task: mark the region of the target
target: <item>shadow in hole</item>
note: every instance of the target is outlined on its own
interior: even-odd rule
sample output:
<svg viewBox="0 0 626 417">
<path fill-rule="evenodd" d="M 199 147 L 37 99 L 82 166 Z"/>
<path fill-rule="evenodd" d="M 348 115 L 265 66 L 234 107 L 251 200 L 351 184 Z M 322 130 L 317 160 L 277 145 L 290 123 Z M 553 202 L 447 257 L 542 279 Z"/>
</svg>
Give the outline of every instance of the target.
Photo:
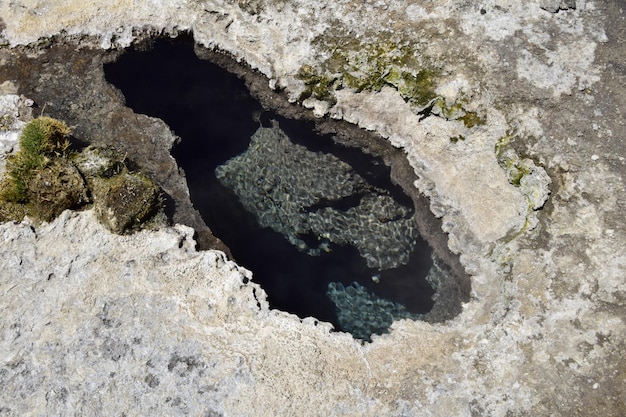
<svg viewBox="0 0 626 417">
<path fill-rule="evenodd" d="M 431 265 L 431 250 L 423 240 L 419 241 L 408 265 L 380 273 L 367 267 L 363 259 L 353 247 L 337 247 L 330 253 L 312 257 L 300 252 L 275 231 L 259 228 L 253 215 L 245 211 L 232 191 L 223 187 L 214 174 L 214 168 L 247 149 L 252 135 L 259 126 L 258 116 L 263 109 L 250 95 L 242 80 L 213 64 L 198 59 L 193 51 L 193 39 L 189 36 L 182 36 L 175 40 L 159 39 L 149 51 L 132 50 L 123 55 L 117 62 L 105 65 L 106 78 L 124 93 L 127 105 L 136 112 L 158 117 L 165 121 L 183 141 L 172 152 L 180 166 L 185 170 L 192 201 L 214 233 L 228 246 L 237 262 L 254 272 L 254 279 L 266 290 L 270 307 L 293 313 L 303 318 L 309 316 L 332 323 L 339 329 L 333 303 L 325 295 L 328 283 L 333 281 L 348 284 L 356 281 L 385 298 L 401 303 L 414 313 L 424 313 L 431 310 L 433 290 L 424 279 Z M 281 120 L 281 127 L 311 149 L 329 151 L 352 163 L 360 174 L 377 185 L 390 190 L 402 203 L 410 204 L 410 200 L 389 179 L 388 168 L 357 150 L 332 146 L 330 139 L 315 136 L 305 122 Z M 381 284 L 375 284 L 371 279 L 374 274 L 381 274 Z"/>
</svg>

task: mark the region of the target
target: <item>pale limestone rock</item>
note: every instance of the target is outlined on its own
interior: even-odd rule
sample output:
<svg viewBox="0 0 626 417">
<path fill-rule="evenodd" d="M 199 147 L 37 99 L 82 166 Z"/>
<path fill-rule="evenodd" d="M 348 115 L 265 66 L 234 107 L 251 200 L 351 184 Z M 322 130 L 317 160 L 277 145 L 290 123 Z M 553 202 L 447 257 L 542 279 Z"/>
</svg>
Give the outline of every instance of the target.
<svg viewBox="0 0 626 417">
<path fill-rule="evenodd" d="M 31 116 L 31 111 L 30 107 L 34 103 L 30 100 L 11 93 L 0 96 L 0 172 L 4 171 L 6 156 L 9 154 L 15 152 L 19 149 L 19 137 L 21 130 Z M 14 90 L 10 85 L 6 86 L 11 90 Z M 6 81 L 3 86 L 7 85 Z"/>
<path fill-rule="evenodd" d="M 302 323 L 297 317 L 269 310 L 262 288 L 250 281 L 251 273 L 227 260 L 221 251 L 195 252 L 192 229 L 182 226 L 124 236 L 110 234 L 96 220 L 92 212 L 74 213 L 67 211 L 55 221 L 36 230 L 29 223 L 0 225 L 2 245 L 0 288 L 2 292 L 0 325 L 3 335 L 0 345 L 3 372 L 0 377 L 3 388 L 0 400 L 8 415 L 74 415 L 82 409 L 85 414 L 170 415 L 297 415 L 299 409 L 316 409 L 329 416 L 343 407 L 367 414 L 366 403 L 345 400 L 363 395 L 368 383 L 367 364 L 357 343 L 346 335 L 331 335 L 327 324 Z M 324 406 L 310 387 L 332 387 L 334 391 Z M 346 352 L 346 348 L 353 353 L 338 360 L 332 351 Z M 28 392 L 29 401 L 19 399 Z"/>
<path fill-rule="evenodd" d="M 469 228 L 472 234 L 480 243 L 493 242 L 504 236 L 510 230 L 520 228 L 524 218 L 525 204 L 522 194 L 509 184 L 503 171 L 497 164 L 494 149 L 498 137 L 504 134 L 495 123 L 468 137 L 462 148 L 450 142 L 450 138 L 458 134 L 459 122 L 430 117 L 423 121 L 407 107 L 404 101 L 395 90 L 386 87 L 378 94 L 357 94 L 342 90 L 338 94 L 337 112 L 342 118 L 369 130 L 373 130 L 388 138 L 393 145 L 405 149 L 409 160 L 419 177 L 429 179 L 430 185 L 415 184 L 435 201 L 443 201 L 444 206 L 436 215 L 445 217 L 447 210 L 461 211 L 464 218 L 452 220 L 461 222 L 460 228 Z M 467 180 L 472 181 L 472 187 L 467 186 Z M 367 107 L 373 110 L 368 113 L 364 112 Z M 451 248 L 456 252 L 461 248 Z"/>
</svg>

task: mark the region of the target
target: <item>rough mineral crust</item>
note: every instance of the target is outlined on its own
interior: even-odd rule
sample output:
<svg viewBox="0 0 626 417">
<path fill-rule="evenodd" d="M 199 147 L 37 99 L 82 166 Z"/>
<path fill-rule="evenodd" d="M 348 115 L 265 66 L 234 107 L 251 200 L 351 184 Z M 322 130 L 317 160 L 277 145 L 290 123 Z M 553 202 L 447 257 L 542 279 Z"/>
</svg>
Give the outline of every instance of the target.
<svg viewBox="0 0 626 417">
<path fill-rule="evenodd" d="M 268 78 L 268 84 L 297 105 L 300 98 L 316 115 L 344 119 L 375 132 L 403 149 L 417 177 L 415 187 L 430 199 L 432 211 L 441 218 L 448 242 L 472 277 L 472 297 L 457 317 L 442 324 L 399 319 L 390 333 L 362 346 L 345 334 L 329 333 L 327 325 L 269 310 L 261 289 L 246 280 L 251 276 L 216 252 L 194 252 L 190 229 L 180 226 L 129 236 L 113 236 L 98 225 L 92 213 L 66 213 L 51 224 L 35 227 L 27 223 L 2 225 L 0 249 L 0 410 L 10 416 L 38 415 L 407 416 L 626 416 L 626 274 L 625 173 L 626 43 L 624 2 L 571 1 L 507 0 L 463 1 L 225 1 L 56 1 L 24 0 L 0 2 L 2 58 L 3 93 L 52 98 L 45 111 L 71 115 L 78 131 L 103 134 L 132 150 L 147 148 L 162 173 L 161 184 L 183 184 L 166 155 L 175 139 L 165 126 L 124 108 L 111 90 L 93 99 L 88 89 L 104 85 L 97 49 L 127 47 L 136 36 L 192 30 L 198 44 L 225 51 Z M 433 91 L 451 108 L 458 105 L 485 121 L 471 127 L 461 119 L 421 110 L 405 100 L 423 68 L 430 70 Z M 497 159 L 496 144 L 510 135 L 519 161 L 531 160 L 539 181 L 526 190 L 515 183 Z M 51 54 L 61 42 L 77 60 Z M 137 124 L 123 126 L 128 135 L 117 134 L 121 115 Z M 58 87 L 54 82 L 65 71 L 74 81 Z M 11 68 L 18 56 L 25 57 L 31 67 Z M 528 195 L 542 197 L 551 194 L 540 209 Z M 367 63 L 368 72 L 352 71 L 354 62 Z"/>
<path fill-rule="evenodd" d="M 329 243 L 354 246 L 366 261 L 368 267 L 380 270 L 396 268 L 407 263 L 418 233 L 411 209 L 400 204 L 387 191 L 371 185 L 344 161 L 331 154 L 307 150 L 304 146 L 295 143 L 276 125 L 272 127 L 261 127 L 253 134 L 248 150 L 216 168 L 217 178 L 237 195 L 244 207 L 255 215 L 261 227 L 268 227 L 284 235 L 286 239 L 300 250 L 312 255 L 331 250 Z"/>
</svg>

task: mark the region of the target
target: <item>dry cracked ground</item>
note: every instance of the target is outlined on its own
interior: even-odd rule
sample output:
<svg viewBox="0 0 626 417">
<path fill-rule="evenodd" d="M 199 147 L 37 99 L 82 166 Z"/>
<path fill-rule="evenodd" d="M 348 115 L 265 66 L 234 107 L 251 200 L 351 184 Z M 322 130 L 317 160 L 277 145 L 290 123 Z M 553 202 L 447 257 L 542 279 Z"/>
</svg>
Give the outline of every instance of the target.
<svg viewBox="0 0 626 417">
<path fill-rule="evenodd" d="M 20 127 L 39 112 L 66 120 L 85 143 L 114 145 L 141 165 L 170 197 L 171 226 L 121 236 L 108 233 L 89 211 L 65 212 L 52 223 L 7 223 L 0 225 L 0 416 L 51 415 L 366 416 L 626 416 L 626 240 L 625 211 L 626 5 L 623 1 L 552 0 L 408 1 L 205 0 L 201 1 L 20 1 L 0 1 L 3 155 L 14 150 Z M 458 264 L 471 279 L 471 294 L 456 317 L 442 322 L 396 321 L 389 332 L 364 345 L 312 318 L 304 319 L 269 308 L 263 289 L 254 282 L 254 273 L 243 269 L 218 250 L 200 250 L 196 247 L 226 249 L 210 232 L 190 203 L 184 179 L 169 152 L 177 138 L 161 120 L 133 113 L 119 91 L 105 81 L 102 67 L 133 44 L 155 36 L 175 36 L 190 31 L 199 49 L 222 52 L 236 60 L 213 58 L 243 76 L 261 101 L 303 117 L 317 118 L 320 124 L 343 121 L 374 134 L 402 151 L 411 170 L 412 187 L 425 197 Z"/>
</svg>

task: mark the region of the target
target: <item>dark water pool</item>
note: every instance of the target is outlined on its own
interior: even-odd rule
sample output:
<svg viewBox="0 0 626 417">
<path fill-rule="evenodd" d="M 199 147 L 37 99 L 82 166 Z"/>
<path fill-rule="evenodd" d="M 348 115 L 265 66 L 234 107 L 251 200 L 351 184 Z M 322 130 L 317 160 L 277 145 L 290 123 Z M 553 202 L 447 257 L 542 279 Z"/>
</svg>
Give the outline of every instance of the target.
<svg viewBox="0 0 626 417">
<path fill-rule="evenodd" d="M 329 152 L 349 163 L 358 174 L 377 187 L 385 188 L 400 203 L 411 207 L 411 200 L 390 182 L 388 169 L 378 160 L 356 150 L 334 145 L 330 138 L 315 135 L 309 123 L 286 120 L 264 109 L 251 97 L 242 80 L 215 65 L 197 58 L 193 51 L 193 39 L 189 36 L 182 36 L 175 40 L 157 39 L 150 47 L 127 51 L 118 61 L 105 66 L 106 79 L 123 91 L 127 105 L 136 112 L 158 117 L 165 121 L 182 140 L 173 150 L 173 155 L 186 174 L 192 201 L 216 236 L 224 241 L 238 263 L 253 271 L 253 277 L 267 292 L 271 307 L 294 313 L 303 318 L 309 316 L 332 323 L 339 329 L 347 327 L 339 322 L 335 306 L 326 295 L 329 282 L 340 282 L 346 287 L 355 281 L 379 297 L 401 304 L 411 313 L 426 313 L 432 308 L 434 291 L 425 279 L 432 264 L 431 251 L 426 242 L 418 238 L 408 264 L 398 268 L 380 271 L 369 267 L 355 247 L 334 245 L 332 251 L 311 257 L 288 242 L 283 235 L 268 228 L 259 227 L 256 217 L 245 210 L 233 191 L 224 187 L 216 177 L 214 169 L 249 147 L 251 137 L 260 126 L 270 126 L 273 120 L 278 120 L 282 129 L 299 144 L 315 152 Z"/>
</svg>

